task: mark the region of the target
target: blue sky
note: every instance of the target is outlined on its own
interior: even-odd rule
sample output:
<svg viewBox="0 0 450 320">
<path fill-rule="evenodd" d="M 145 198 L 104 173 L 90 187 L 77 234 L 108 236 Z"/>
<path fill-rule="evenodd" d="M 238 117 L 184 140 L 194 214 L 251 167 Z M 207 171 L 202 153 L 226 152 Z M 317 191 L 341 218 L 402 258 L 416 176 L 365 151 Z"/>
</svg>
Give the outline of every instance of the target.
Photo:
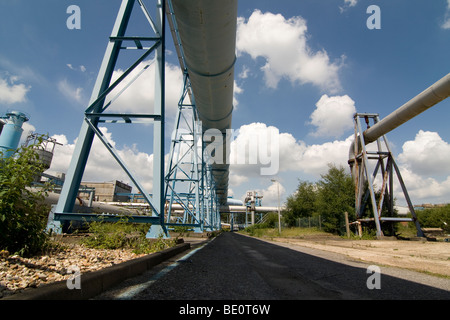
<svg viewBox="0 0 450 320">
<path fill-rule="evenodd" d="M 276 185 L 270 179 L 280 180 L 283 200 L 295 190 L 299 180 L 317 181 L 327 170 L 327 162 L 347 167 L 348 148 L 353 129 L 351 116 L 355 111 L 377 113 L 382 118 L 450 72 L 450 2 L 443 0 L 301 0 L 239 0 L 235 101 L 233 126 L 243 138 L 257 128 L 268 130 L 271 126 L 280 132 L 280 169 L 276 176 L 261 176 L 257 167 L 231 166 L 230 192 L 240 199 L 247 190 L 259 190 L 264 196 L 263 205 L 276 205 Z M 121 1 L 104 0 L 36 1 L 0 1 L 0 114 L 10 110 L 21 110 L 31 117 L 26 129 L 50 134 L 66 145 L 56 150 L 52 172 L 66 171 L 81 123 Z M 448 126 L 450 100 L 446 100 L 388 134 L 389 139 L 414 203 L 433 202 L 450 202 L 450 130 Z M 152 163 L 151 147 L 148 142 L 148 125 L 130 129 L 115 125 L 107 128 L 108 135 L 122 154 L 145 179 L 152 178 L 145 168 Z M 85 180 L 127 180 L 104 150 L 96 149 L 86 169 Z M 167 61 L 168 93 L 168 136 L 171 129 L 176 103 L 179 97 L 181 76 L 169 32 Z M 151 90 L 141 89 L 152 87 L 143 81 L 118 103 L 117 109 L 140 107 L 143 99 L 152 99 Z M 65 12 L 69 5 L 78 5 L 81 10 L 81 30 L 70 30 L 65 26 L 69 15 Z M 365 12 L 372 3 L 381 8 L 381 30 L 369 30 L 365 24 L 370 15 Z M 146 23 L 138 13 L 130 30 L 146 30 Z M 124 69 L 128 60 L 123 59 L 118 66 L 116 76 Z"/>
</svg>

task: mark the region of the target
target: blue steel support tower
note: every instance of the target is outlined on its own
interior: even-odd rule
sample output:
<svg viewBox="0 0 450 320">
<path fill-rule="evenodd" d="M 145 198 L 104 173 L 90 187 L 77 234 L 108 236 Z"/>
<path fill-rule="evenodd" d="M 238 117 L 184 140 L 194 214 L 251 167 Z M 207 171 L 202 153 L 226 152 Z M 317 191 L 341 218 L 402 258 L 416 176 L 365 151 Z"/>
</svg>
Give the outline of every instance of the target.
<svg viewBox="0 0 450 320">
<path fill-rule="evenodd" d="M 165 55 L 165 1 L 157 0 L 156 18 L 152 18 L 143 0 L 122 0 L 119 11 L 92 94 L 89 105 L 85 112 L 78 139 L 62 190 L 58 204 L 53 208 L 49 219 L 48 228 L 56 232 L 62 232 L 61 222 L 71 220 L 85 220 L 90 221 L 98 219 L 96 215 L 74 214 L 73 209 L 78 191 L 92 145 L 94 137 L 97 136 L 126 173 L 152 209 L 152 217 L 134 217 L 134 222 L 147 222 L 152 223 L 152 227 L 147 236 L 152 237 L 161 235 L 168 236 L 164 224 L 164 135 Z M 98 124 L 107 122 L 112 123 L 125 123 L 130 124 L 144 121 L 153 122 L 153 151 L 154 155 L 153 182 L 153 197 L 147 192 L 116 151 L 99 129 Z M 151 54 L 155 54 L 156 67 L 154 112 L 150 114 L 141 114 L 105 113 L 110 104 L 105 104 L 105 97 L 136 69 Z M 153 33 L 151 37 L 133 36 L 126 36 L 127 27 L 132 17 L 132 13 L 135 2 L 138 2 L 143 13 L 149 23 L 149 31 Z M 120 53 L 129 49 L 143 51 L 142 56 L 125 71 L 115 82 L 111 83 L 112 76 Z M 121 217 L 110 217 L 111 221 Z M 132 46 L 124 46 L 125 43 Z"/>
<path fill-rule="evenodd" d="M 146 237 L 168 236 L 167 227 L 172 225 L 171 214 L 177 210 L 184 210 L 186 215 L 182 223 L 194 226 L 199 231 L 220 229 L 219 205 L 226 205 L 227 201 L 229 167 L 228 160 L 229 149 L 224 154 L 223 163 L 208 163 L 203 136 L 207 130 L 214 129 L 225 137 L 223 147 L 227 145 L 227 130 L 231 128 L 233 105 L 234 74 L 237 18 L 237 0 L 152 0 L 157 2 L 156 19 L 152 18 L 142 0 L 123 0 L 121 5 L 88 107 L 85 111 L 80 133 L 59 201 L 50 214 L 48 228 L 58 232 L 62 231 L 61 222 L 70 220 L 93 221 L 99 219 L 96 214 L 73 214 L 74 204 L 95 135 L 114 157 L 152 209 L 152 216 L 133 216 L 133 222 L 144 222 L 153 224 Z M 142 121 L 153 122 L 153 153 L 154 157 L 153 180 L 153 196 L 148 193 L 98 127 L 98 123 L 122 123 L 131 124 Z M 192 142 L 180 139 L 181 135 L 178 127 L 173 139 L 168 175 L 164 175 L 164 160 L 165 36 L 165 20 L 166 10 L 181 68 L 186 80 L 178 117 L 191 111 L 192 131 Z M 156 63 L 154 114 L 130 114 L 105 112 L 114 100 L 106 103 L 107 96 L 142 63 L 154 52 Z M 154 34 L 150 37 L 126 36 L 127 25 L 131 20 L 134 3 L 138 2 Z M 128 49 L 144 51 L 143 55 L 133 64 L 111 85 L 111 79 L 120 53 Z M 190 148 L 189 160 L 190 170 L 187 180 L 189 187 L 184 194 L 180 189 L 178 175 L 186 165 L 176 159 L 180 153 L 177 148 L 182 144 Z M 168 215 L 165 221 L 165 201 L 169 193 Z M 113 221 L 122 218 L 118 216 L 106 216 L 102 219 Z M 190 104 L 183 100 L 190 95 Z M 132 43 L 127 48 L 123 43 Z M 149 47 L 143 47 L 149 42 Z"/>
</svg>

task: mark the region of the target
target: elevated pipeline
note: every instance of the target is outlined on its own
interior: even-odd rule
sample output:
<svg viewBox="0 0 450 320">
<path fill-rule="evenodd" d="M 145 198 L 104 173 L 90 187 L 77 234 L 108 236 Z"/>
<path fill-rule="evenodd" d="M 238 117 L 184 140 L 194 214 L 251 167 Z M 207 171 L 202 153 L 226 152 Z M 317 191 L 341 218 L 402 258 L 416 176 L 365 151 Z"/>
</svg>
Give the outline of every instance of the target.
<svg viewBox="0 0 450 320">
<path fill-rule="evenodd" d="M 364 141 L 366 145 L 375 141 L 379 138 L 432 107 L 450 96 L 450 73 L 449 73 L 431 86 L 380 121 L 368 129 L 363 133 Z M 349 163 L 352 167 L 355 157 L 355 141 L 353 141 L 349 149 Z M 361 149 L 361 138 L 357 137 L 358 143 L 356 153 L 359 153 Z"/>
<path fill-rule="evenodd" d="M 200 121 L 202 122 L 203 130 L 214 129 L 220 130 L 225 137 L 226 130 L 231 128 L 233 105 L 234 77 L 234 69 L 236 58 L 237 0 L 171 0 L 172 5 L 184 56 L 183 63 L 188 72 Z M 216 192 L 220 204 L 225 204 L 227 200 L 229 175 L 229 152 L 225 149 L 223 164 L 214 164 L 212 170 L 216 188 Z M 224 146 L 228 145 L 225 140 Z"/>
<path fill-rule="evenodd" d="M 148 204 L 144 203 L 140 203 L 118 202 L 103 202 L 98 204 L 100 204 L 112 206 L 117 208 L 120 207 L 137 208 L 135 209 L 141 208 L 145 208 L 149 206 Z M 219 209 L 220 213 L 245 213 L 247 210 L 246 206 L 242 205 L 221 205 Z M 277 212 L 279 207 L 260 206 L 256 206 L 254 210 L 256 213 L 260 213 Z M 184 208 L 181 204 L 172 204 L 172 209 L 175 212 L 183 212 Z M 285 210 L 285 208 L 281 206 L 281 211 Z M 194 207 L 189 207 L 192 209 Z"/>
<path fill-rule="evenodd" d="M 376 141 L 380 137 L 393 130 L 423 112 L 450 96 L 450 73 L 409 101 L 376 124 L 364 132 L 364 140 L 366 144 Z"/>
</svg>

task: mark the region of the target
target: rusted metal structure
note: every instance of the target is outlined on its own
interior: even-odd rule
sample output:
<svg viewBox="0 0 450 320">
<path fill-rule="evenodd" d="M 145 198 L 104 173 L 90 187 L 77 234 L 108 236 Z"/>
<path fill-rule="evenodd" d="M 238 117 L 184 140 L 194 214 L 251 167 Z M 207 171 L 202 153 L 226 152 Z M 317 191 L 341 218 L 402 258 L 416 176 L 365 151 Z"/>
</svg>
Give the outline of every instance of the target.
<svg viewBox="0 0 450 320">
<path fill-rule="evenodd" d="M 424 234 L 419 223 L 402 177 L 389 146 L 386 134 L 450 96 L 450 74 L 447 75 L 380 121 L 378 114 L 362 113 L 355 114 L 355 138 L 349 150 L 349 163 L 355 183 L 355 210 L 358 223 L 370 221 L 374 221 L 377 229 L 377 237 L 383 237 L 381 222 L 405 222 L 413 221 L 416 226 L 418 236 L 423 238 Z M 399 218 L 394 216 L 394 179 L 396 175 L 411 214 L 411 218 Z M 369 197 L 374 218 L 362 218 L 368 205 Z M 381 178 L 381 188 L 377 199 L 375 190 L 375 181 L 379 174 Z M 370 150 L 366 147 L 376 141 L 376 150 Z M 363 131 L 362 120 L 366 123 L 367 129 Z M 370 163 L 374 164 L 372 173 Z"/>
</svg>

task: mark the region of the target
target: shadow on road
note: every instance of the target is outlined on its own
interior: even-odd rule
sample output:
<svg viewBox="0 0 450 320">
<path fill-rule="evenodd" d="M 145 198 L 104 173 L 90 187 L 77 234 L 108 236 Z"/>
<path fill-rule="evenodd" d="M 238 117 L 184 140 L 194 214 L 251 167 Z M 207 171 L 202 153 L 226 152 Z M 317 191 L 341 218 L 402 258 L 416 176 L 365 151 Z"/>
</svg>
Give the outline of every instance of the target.
<svg viewBox="0 0 450 320">
<path fill-rule="evenodd" d="M 450 300 L 450 292 L 448 291 L 383 274 L 383 267 L 379 268 L 380 273 L 368 271 L 368 263 L 352 262 L 351 265 L 322 258 L 242 235 L 228 232 L 222 234 L 187 259 L 179 262 L 177 266 L 162 276 L 148 287 L 132 298 L 134 300 L 317 300 L 321 299 L 332 300 L 376 299 L 381 300 Z"/>
</svg>

